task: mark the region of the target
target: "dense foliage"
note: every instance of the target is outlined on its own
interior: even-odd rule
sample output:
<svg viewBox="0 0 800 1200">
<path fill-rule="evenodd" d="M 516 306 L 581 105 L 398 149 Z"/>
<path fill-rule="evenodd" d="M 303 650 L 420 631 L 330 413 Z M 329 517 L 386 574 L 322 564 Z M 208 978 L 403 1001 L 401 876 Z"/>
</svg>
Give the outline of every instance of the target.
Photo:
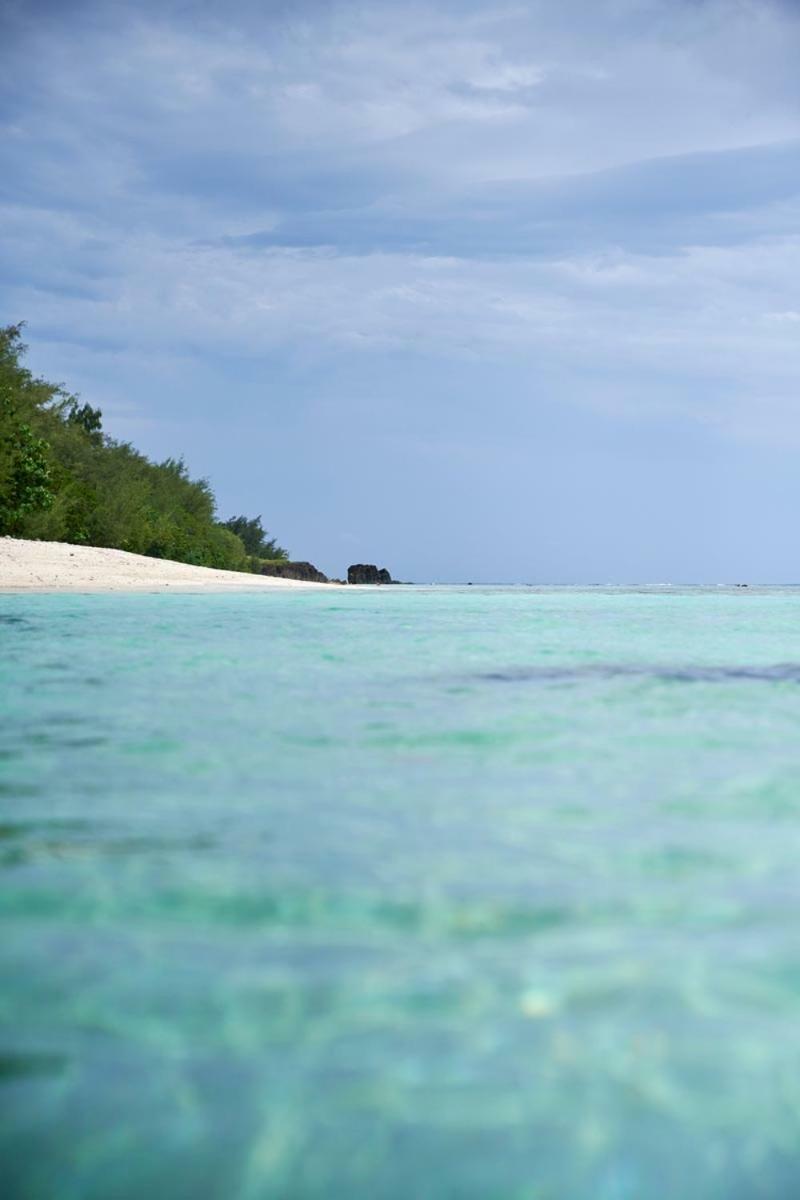
<svg viewBox="0 0 800 1200">
<path fill-rule="evenodd" d="M 130 445 L 103 434 L 100 411 L 80 402 L 60 386 L 35 378 L 21 363 L 25 351 L 19 325 L 0 329 L 0 534 L 110 547 L 202 565 L 245 571 L 257 565 L 251 557 L 282 558 L 286 553 L 265 535 L 260 519 L 235 518 L 223 524 L 216 519 L 215 498 L 206 480 L 192 480 L 181 458 L 154 464 Z"/>
<path fill-rule="evenodd" d="M 257 558 L 273 561 L 278 560 L 287 560 L 288 552 L 277 544 L 275 539 L 270 538 L 262 526 L 261 515 L 254 518 L 248 518 L 244 516 L 235 516 L 224 522 L 224 526 L 240 538 L 248 554 Z"/>
</svg>

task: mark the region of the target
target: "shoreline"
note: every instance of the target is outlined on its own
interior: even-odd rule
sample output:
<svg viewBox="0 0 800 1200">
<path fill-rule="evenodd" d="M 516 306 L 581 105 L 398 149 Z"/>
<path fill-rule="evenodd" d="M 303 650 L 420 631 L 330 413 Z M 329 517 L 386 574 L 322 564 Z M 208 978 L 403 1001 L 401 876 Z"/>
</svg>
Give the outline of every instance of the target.
<svg viewBox="0 0 800 1200">
<path fill-rule="evenodd" d="M 117 549 L 0 536 L 0 594 L 48 593 L 179 592 L 192 593 L 215 592 L 261 592 L 318 591 L 322 589 L 341 589 L 342 584 L 307 582 L 217 569 L 140 555 Z"/>
</svg>

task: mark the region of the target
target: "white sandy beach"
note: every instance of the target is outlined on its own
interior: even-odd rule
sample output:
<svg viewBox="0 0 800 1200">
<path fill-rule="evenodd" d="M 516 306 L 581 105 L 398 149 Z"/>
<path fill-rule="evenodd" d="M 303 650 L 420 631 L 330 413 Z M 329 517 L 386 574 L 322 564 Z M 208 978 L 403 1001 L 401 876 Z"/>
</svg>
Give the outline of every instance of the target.
<svg viewBox="0 0 800 1200">
<path fill-rule="evenodd" d="M 153 558 L 114 549 L 2 537 L 0 541 L 0 592 L 37 592 L 60 591 L 91 592 L 181 591 L 192 592 L 312 590 L 339 586 L 333 584 L 301 582 L 195 566 L 178 562 Z"/>
</svg>

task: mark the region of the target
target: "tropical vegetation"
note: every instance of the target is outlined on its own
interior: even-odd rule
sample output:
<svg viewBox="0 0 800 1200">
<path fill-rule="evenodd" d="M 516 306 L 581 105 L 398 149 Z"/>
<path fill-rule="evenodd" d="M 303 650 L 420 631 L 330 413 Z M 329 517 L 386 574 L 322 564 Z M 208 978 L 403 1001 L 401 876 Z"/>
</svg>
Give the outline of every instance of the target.
<svg viewBox="0 0 800 1200">
<path fill-rule="evenodd" d="M 114 548 L 206 566 L 245 571 L 259 569 L 261 559 L 287 559 L 287 552 L 268 536 L 259 517 L 236 516 L 224 522 L 218 520 L 214 495 L 206 479 L 193 479 L 181 457 L 153 462 L 127 442 L 116 440 L 102 430 L 102 412 L 57 385 L 35 377 L 23 364 L 25 351 L 20 324 L 0 329 L 0 534 Z"/>
</svg>

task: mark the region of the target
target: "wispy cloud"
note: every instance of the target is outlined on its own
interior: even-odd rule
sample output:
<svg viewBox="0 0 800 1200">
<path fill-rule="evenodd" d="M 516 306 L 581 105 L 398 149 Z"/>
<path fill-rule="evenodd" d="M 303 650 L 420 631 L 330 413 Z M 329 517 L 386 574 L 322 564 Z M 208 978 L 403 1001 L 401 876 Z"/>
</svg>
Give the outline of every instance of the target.
<svg viewBox="0 0 800 1200">
<path fill-rule="evenodd" d="M 482 0 L 446 0 L 424 5 L 326 3 L 201 5 L 121 3 L 6 5 L 2 11 L 2 303 L 8 319 L 28 318 L 38 360 L 47 365 L 68 344 L 78 386 L 96 387 L 106 377 L 120 413 L 126 405 L 103 354 L 134 352 L 201 368 L 211 355 L 244 355 L 272 372 L 309 357 L 343 378 L 356 360 L 384 361 L 402 391 L 404 353 L 460 372 L 478 360 L 558 375 L 560 404 L 662 421 L 665 413 L 725 436 L 800 442 L 794 399 L 800 356 L 798 325 L 800 178 L 800 20 L 796 6 L 765 0 L 579 0 L 498 5 Z M 141 419 L 181 420 L 179 391 L 137 396 Z M 532 403 L 523 389 L 503 398 L 507 409 Z"/>
</svg>

